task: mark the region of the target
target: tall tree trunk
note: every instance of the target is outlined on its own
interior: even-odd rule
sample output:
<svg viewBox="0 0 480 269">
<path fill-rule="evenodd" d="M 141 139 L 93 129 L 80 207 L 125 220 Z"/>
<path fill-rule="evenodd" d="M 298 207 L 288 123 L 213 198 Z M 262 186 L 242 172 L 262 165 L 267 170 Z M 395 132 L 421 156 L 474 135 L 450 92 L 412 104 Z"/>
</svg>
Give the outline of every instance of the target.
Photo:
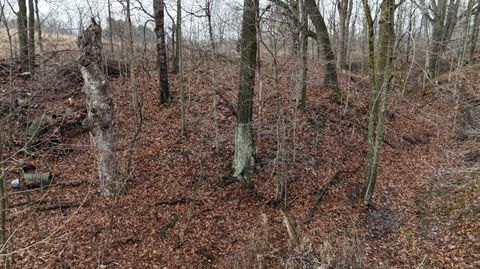
<svg viewBox="0 0 480 269">
<path fill-rule="evenodd" d="M 28 52 L 29 58 L 28 60 L 29 70 L 32 74 L 33 73 L 35 66 L 35 21 L 34 4 L 33 0 L 28 0 Z"/>
<path fill-rule="evenodd" d="M 167 60 L 165 40 L 164 15 L 164 0 L 153 0 L 153 5 L 155 21 L 155 28 L 157 48 L 157 66 L 159 74 L 160 101 L 162 104 L 169 105 L 171 100 L 169 89 L 168 77 Z"/>
<path fill-rule="evenodd" d="M 6 231 L 7 213 L 6 215 L 8 209 L 7 204 L 7 190 L 5 186 L 5 178 L 6 170 L 4 169 L 3 146 L 3 138 L 0 133 L 0 247 L 2 250 L 0 253 L 3 257 L 3 268 L 7 269 L 10 268 L 8 255 L 4 255 L 7 253 L 5 244 L 7 243 Z M 2 14 L 3 12 L 3 5 L 2 7 Z"/>
<path fill-rule="evenodd" d="M 233 176 L 237 178 L 246 188 L 253 188 L 253 184 L 248 177 L 255 167 L 255 153 L 253 131 L 253 94 L 255 78 L 256 62 L 257 49 L 256 26 L 256 11 L 258 7 L 258 0 L 244 0 L 244 5 L 240 46 L 240 78 L 237 105 L 237 120 L 235 132 L 235 150 L 232 168 Z"/>
<path fill-rule="evenodd" d="M 128 38 L 128 49 L 130 72 L 130 90 L 132 105 L 137 118 L 140 114 L 140 110 L 137 91 L 137 87 L 136 72 L 137 66 L 135 54 L 135 50 L 133 36 L 130 7 L 130 0 L 126 0 L 126 13 L 127 25 L 126 23 Z"/>
<path fill-rule="evenodd" d="M 457 68 L 462 68 L 464 64 L 467 48 L 467 44 L 469 40 L 469 36 L 471 19 L 473 11 L 474 1 L 475 0 L 468 0 L 467 9 L 466 7 L 464 18 L 463 26 L 462 39 L 461 37 L 462 43 L 461 50 L 459 55 L 458 58 Z"/>
<path fill-rule="evenodd" d="M 444 52 L 452 36 L 453 32 L 458 20 L 458 16 L 457 15 L 460 4 L 460 0 L 431 0 L 431 5 L 433 12 L 433 17 L 428 16 L 428 11 L 423 2 L 421 7 L 424 14 L 432 24 L 432 33 L 429 50 L 428 63 L 428 68 L 429 76 L 433 78 L 439 75 L 438 65 L 440 58 Z"/>
<path fill-rule="evenodd" d="M 353 4 L 352 0 L 338 0 L 337 4 L 337 8 L 339 13 L 339 28 L 340 28 L 338 49 L 337 63 L 338 68 L 347 69 L 347 47 L 349 35 L 349 28 L 350 20 L 352 12 Z"/>
<path fill-rule="evenodd" d="M 39 47 L 40 53 L 41 64 L 43 64 L 44 56 L 43 38 L 42 35 L 41 22 L 39 14 L 38 1 L 39 0 L 35 0 L 35 7 L 36 21 L 37 35 L 38 39 L 37 43 Z"/>
<path fill-rule="evenodd" d="M 80 49 L 80 55 L 78 59 L 84 81 L 84 85 L 81 91 L 85 92 L 87 112 L 87 116 L 82 125 L 90 132 L 91 142 L 95 149 L 98 172 L 101 185 L 101 190 L 104 195 L 109 196 L 116 194 L 122 191 L 123 187 L 121 183 L 117 178 L 117 164 L 114 152 L 114 139 L 112 127 L 113 117 L 113 106 L 112 101 L 107 93 L 107 81 L 101 67 L 102 59 L 102 50 L 101 27 L 92 18 L 92 22 L 88 28 L 78 37 L 78 45 Z"/>
<path fill-rule="evenodd" d="M 207 18 L 208 24 L 208 29 L 211 48 L 211 67 L 210 69 L 212 93 L 213 94 L 212 105 L 212 116 L 214 124 L 215 138 L 214 137 L 215 152 L 218 153 L 219 151 L 219 129 L 217 115 L 217 93 L 216 89 L 217 85 L 216 72 L 216 44 L 215 42 L 212 21 L 212 12 L 213 0 L 206 0 L 206 10 L 205 10 Z"/>
<path fill-rule="evenodd" d="M 17 15 L 17 25 L 19 41 L 19 51 L 20 63 L 22 72 L 29 70 L 28 46 L 27 19 L 27 13 L 26 0 L 18 0 L 18 4 L 19 8 Z"/>
<path fill-rule="evenodd" d="M 176 25 L 177 39 L 177 51 L 176 55 L 177 55 L 178 72 L 179 88 L 180 96 L 181 124 L 181 128 L 180 132 L 183 137 L 186 131 L 185 108 L 185 104 L 184 81 L 183 67 L 182 48 L 183 39 L 182 34 L 182 13 L 181 0 L 177 0 L 177 21 Z"/>
<path fill-rule="evenodd" d="M 182 10 L 178 10 L 179 8 L 181 9 L 181 5 L 177 0 L 177 13 L 176 23 L 174 24 L 175 28 L 171 30 L 174 31 L 177 38 L 176 37 L 176 42 L 172 42 L 174 50 L 173 63 L 172 71 L 175 75 L 179 72 L 180 64 L 180 57 L 181 50 L 180 45 L 181 41 L 178 39 L 180 38 L 178 34 L 179 30 L 178 31 L 179 25 L 179 20 L 178 15 L 180 11 L 180 15 Z"/>
<path fill-rule="evenodd" d="M 109 32 L 109 36 L 110 50 L 112 54 L 112 58 L 114 53 L 113 35 L 112 19 L 111 6 L 111 0 L 107 0 L 108 21 Z"/>
<path fill-rule="evenodd" d="M 332 48 L 330 40 L 328 31 L 323 17 L 320 12 L 315 1 L 316 0 L 305 0 L 305 5 L 306 11 L 313 23 L 315 27 L 317 35 L 317 42 L 321 45 L 323 53 L 323 59 L 325 62 L 325 69 L 324 86 L 331 87 L 336 89 L 336 94 L 340 96 L 340 92 L 338 89 L 338 82 L 337 77 L 335 56 Z"/>
<path fill-rule="evenodd" d="M 378 173 L 378 169 L 383 140 L 384 130 L 384 122 L 387 97 L 391 79 L 393 75 L 393 62 L 395 41 L 394 26 L 394 16 L 395 4 L 394 0 L 383 0 L 381 7 L 381 13 L 379 23 L 379 36 L 377 45 L 375 46 L 374 25 L 368 0 L 362 0 L 367 19 L 368 35 L 369 59 L 369 74 L 371 85 L 371 97 L 369 105 L 368 120 L 367 149 L 365 187 L 363 193 L 363 200 L 364 204 L 369 205 L 374 191 Z M 374 52 L 376 46 L 378 51 Z"/>
<path fill-rule="evenodd" d="M 305 11 L 305 0 L 299 0 L 298 3 L 299 27 L 299 40 L 300 38 L 299 50 L 297 54 L 298 67 L 297 72 L 297 82 L 296 80 L 297 88 L 297 107 L 303 110 L 306 106 L 307 94 L 307 90 L 308 60 L 307 56 L 308 50 L 307 51 L 308 45 L 307 32 L 308 28 L 307 15 Z"/>
<path fill-rule="evenodd" d="M 475 60 L 474 56 L 476 47 L 476 43 L 478 42 L 478 38 L 480 30 L 480 0 L 478 1 L 477 2 L 477 6 L 473 21 L 473 26 L 472 26 L 470 42 L 469 55 L 469 64 L 471 65 L 475 64 Z"/>
</svg>

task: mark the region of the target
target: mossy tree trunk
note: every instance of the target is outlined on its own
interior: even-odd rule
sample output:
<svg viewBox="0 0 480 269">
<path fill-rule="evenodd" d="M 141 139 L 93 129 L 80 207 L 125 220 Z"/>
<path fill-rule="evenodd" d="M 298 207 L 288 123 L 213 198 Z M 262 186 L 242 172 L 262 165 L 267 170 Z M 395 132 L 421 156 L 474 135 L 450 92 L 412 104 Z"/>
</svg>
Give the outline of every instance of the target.
<svg viewBox="0 0 480 269">
<path fill-rule="evenodd" d="M 160 101 L 162 104 L 169 105 L 171 101 L 171 95 L 170 97 L 168 78 L 167 60 L 165 38 L 164 15 L 164 0 L 153 0 L 153 4 L 155 24 L 156 41 L 157 59 L 157 66 L 159 74 Z"/>
<path fill-rule="evenodd" d="M 117 178 L 117 164 L 114 152 L 114 139 L 112 127 L 113 117 L 113 106 L 112 101 L 107 93 L 107 81 L 101 67 L 102 61 L 102 50 L 101 27 L 92 19 L 92 24 L 78 37 L 78 45 L 80 49 L 80 55 L 78 59 L 84 81 L 84 85 L 81 91 L 85 92 L 87 111 L 87 116 L 83 123 L 84 127 L 89 130 L 92 144 L 95 150 L 99 179 L 101 183 L 101 190 L 104 195 L 111 196 L 123 191 L 123 187 L 121 183 Z"/>
<path fill-rule="evenodd" d="M 365 172 L 365 185 L 363 193 L 363 200 L 364 204 L 369 205 L 374 192 L 378 171 L 384 134 L 384 123 L 388 91 L 393 73 L 393 63 L 395 39 L 394 28 L 394 18 L 395 4 L 394 0 L 384 0 L 381 4 L 381 12 L 379 22 L 379 37 L 375 47 L 374 24 L 369 5 L 368 0 L 362 0 L 367 20 L 368 36 L 369 74 L 371 85 L 371 98 L 369 103 L 368 116 L 368 126 L 367 135 L 368 143 Z"/>
<path fill-rule="evenodd" d="M 237 120 L 235 132 L 235 149 L 232 167 L 233 176 L 237 178 L 246 188 L 253 188 L 253 184 L 248 177 L 253 171 L 255 167 L 255 152 L 253 132 L 253 94 L 255 78 L 257 49 L 256 16 L 258 5 L 258 0 L 244 0 L 244 5 L 240 46 L 240 78 L 237 105 Z"/>
</svg>

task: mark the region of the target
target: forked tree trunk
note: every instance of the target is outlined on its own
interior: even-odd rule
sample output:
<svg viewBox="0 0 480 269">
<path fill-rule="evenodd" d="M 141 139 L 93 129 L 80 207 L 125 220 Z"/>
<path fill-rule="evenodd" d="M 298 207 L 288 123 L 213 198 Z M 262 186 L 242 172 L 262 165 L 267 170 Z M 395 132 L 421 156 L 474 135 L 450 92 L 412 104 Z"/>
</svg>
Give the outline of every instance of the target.
<svg viewBox="0 0 480 269">
<path fill-rule="evenodd" d="M 80 49 L 80 55 L 78 59 L 84 81 L 84 85 L 81 91 L 85 92 L 87 111 L 87 116 L 83 123 L 84 127 L 89 130 L 92 144 L 95 150 L 99 178 L 101 185 L 101 190 L 104 195 L 109 196 L 114 195 L 123 190 L 122 184 L 117 178 L 117 166 L 114 150 L 114 140 L 112 127 L 113 115 L 112 101 L 107 93 L 107 81 L 101 67 L 102 59 L 101 27 L 92 19 L 92 24 L 78 37 L 78 45 Z"/>
<path fill-rule="evenodd" d="M 317 36 L 317 42 L 321 45 L 323 53 L 323 59 L 325 62 L 325 69 L 324 86 L 331 87 L 336 89 L 336 94 L 339 95 L 338 85 L 335 56 L 332 48 L 329 35 L 324 19 L 317 6 L 315 0 L 305 0 L 305 8 L 307 13 L 310 17 L 316 30 Z"/>
<path fill-rule="evenodd" d="M 368 141 L 365 175 L 365 185 L 363 193 L 363 200 L 364 204 L 369 205 L 373 194 L 377 178 L 384 133 L 384 123 L 388 91 L 393 73 L 393 64 L 395 37 L 394 30 L 394 16 L 395 4 L 394 0 L 383 0 L 381 7 L 381 13 L 379 23 L 379 36 L 377 46 L 375 46 L 374 25 L 369 5 L 367 0 L 362 0 L 367 19 L 368 33 L 369 61 L 369 74 L 371 85 L 371 97 L 369 105 L 368 118 L 368 133 L 367 137 Z M 379 49 L 375 53 L 375 47 Z"/>
<path fill-rule="evenodd" d="M 23 73 L 29 69 L 28 60 L 28 48 L 27 19 L 27 15 L 26 0 L 19 0 L 18 3 L 19 9 L 17 15 L 17 26 L 19 42 L 19 50 L 20 64 Z"/>
<path fill-rule="evenodd" d="M 244 0 L 244 6 L 240 47 L 240 79 L 237 106 L 237 120 L 235 132 L 235 150 L 232 168 L 233 176 L 237 178 L 241 184 L 248 188 L 253 188 L 253 184 L 248 177 L 253 171 L 255 167 L 255 152 L 253 132 L 253 93 L 255 77 L 257 48 L 256 40 L 256 11 L 258 4 L 258 0 Z"/>
<path fill-rule="evenodd" d="M 164 0 L 153 0 L 153 5 L 155 21 L 156 44 L 157 50 L 157 66 L 159 74 L 160 101 L 162 104 L 169 105 L 171 101 L 170 96 L 168 78 L 167 60 L 165 40 L 164 15 Z"/>
</svg>

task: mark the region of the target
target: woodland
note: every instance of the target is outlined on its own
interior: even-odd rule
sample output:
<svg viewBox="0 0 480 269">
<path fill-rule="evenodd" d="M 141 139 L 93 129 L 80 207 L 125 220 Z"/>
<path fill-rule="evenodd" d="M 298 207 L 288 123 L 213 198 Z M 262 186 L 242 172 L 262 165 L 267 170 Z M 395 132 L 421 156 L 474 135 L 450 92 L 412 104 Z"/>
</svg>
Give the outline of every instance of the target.
<svg viewBox="0 0 480 269">
<path fill-rule="evenodd" d="M 293 268 L 480 268 L 480 0 L 62 0 L 0 0 L 0 265 L 4 268 L 263 268 L 268 269 Z"/>
</svg>

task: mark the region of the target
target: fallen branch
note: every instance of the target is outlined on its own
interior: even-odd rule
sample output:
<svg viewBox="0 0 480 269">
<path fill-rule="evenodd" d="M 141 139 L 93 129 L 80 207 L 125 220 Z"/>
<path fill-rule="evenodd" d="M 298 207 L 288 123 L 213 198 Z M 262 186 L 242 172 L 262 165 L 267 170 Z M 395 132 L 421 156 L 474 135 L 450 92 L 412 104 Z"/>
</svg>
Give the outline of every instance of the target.
<svg viewBox="0 0 480 269">
<path fill-rule="evenodd" d="M 296 246 L 300 244 L 300 237 L 299 239 L 298 233 L 296 229 L 292 223 L 286 212 L 282 209 L 280 209 L 280 211 L 287 229 L 288 234 L 290 238 L 294 244 Z"/>
<path fill-rule="evenodd" d="M 38 208 L 39 211 L 45 211 L 59 209 L 65 209 L 74 207 L 78 207 L 79 205 L 79 203 L 71 202 L 64 202 L 62 203 L 58 203 L 50 205 L 43 206 Z"/>
<path fill-rule="evenodd" d="M 201 202 L 201 201 L 193 199 L 186 197 L 181 197 L 183 198 L 171 199 L 158 201 L 155 205 L 171 205 L 188 204 L 192 203 L 195 204 L 200 204 Z"/>
<path fill-rule="evenodd" d="M 309 209 L 306 222 L 310 222 L 313 217 L 314 213 L 314 212 L 318 206 L 321 202 L 328 188 L 336 184 L 338 180 L 340 173 L 344 171 L 338 170 L 333 176 L 320 190 L 318 194 L 315 202 L 313 206 Z"/>
</svg>

